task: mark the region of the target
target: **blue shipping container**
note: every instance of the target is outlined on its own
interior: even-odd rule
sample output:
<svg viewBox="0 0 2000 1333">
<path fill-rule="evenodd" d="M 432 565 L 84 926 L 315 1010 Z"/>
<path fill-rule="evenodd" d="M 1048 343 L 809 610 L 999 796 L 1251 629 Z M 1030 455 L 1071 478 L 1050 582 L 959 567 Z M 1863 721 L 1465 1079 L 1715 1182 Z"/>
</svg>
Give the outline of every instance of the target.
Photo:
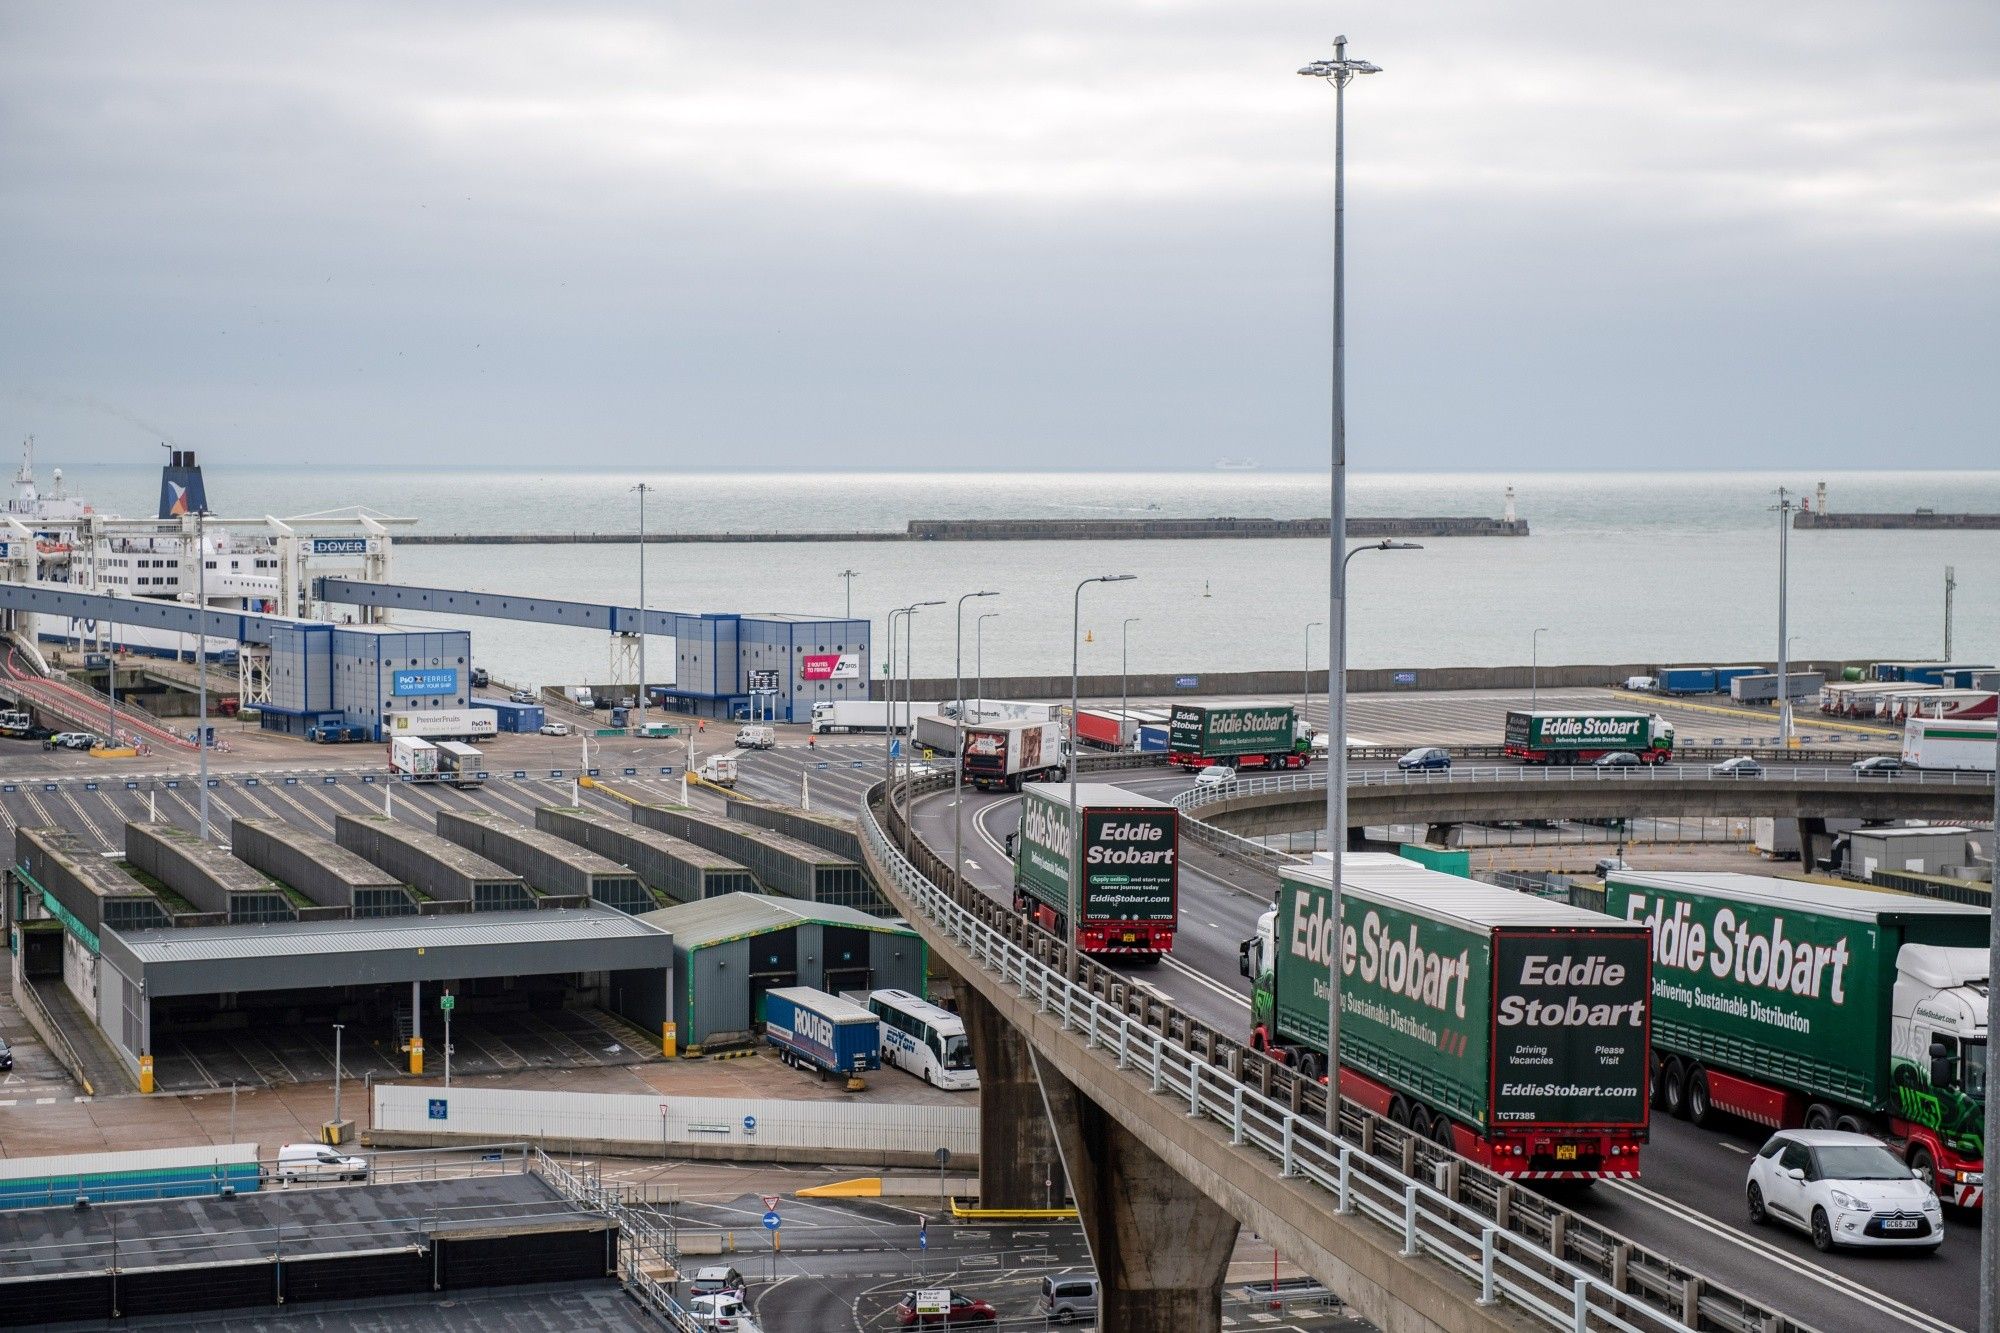
<svg viewBox="0 0 2000 1333">
<path fill-rule="evenodd" d="M 1711 668 L 1674 668 L 1661 670 L 1658 677 L 1659 689 L 1666 694 L 1688 694 L 1713 693 L 1716 689 L 1716 672 Z"/>
<path fill-rule="evenodd" d="M 478 707 L 491 709 L 496 715 L 496 725 L 499 731 L 521 733 L 537 733 L 546 720 L 543 706 L 538 704 L 518 704 L 500 700 L 481 699 L 477 703 Z"/>
<path fill-rule="evenodd" d="M 809 987 L 788 987 L 766 991 L 763 1002 L 766 1037 L 790 1064 L 844 1075 L 880 1068 L 880 1022 L 870 1010 L 852 1002 Z"/>
<path fill-rule="evenodd" d="M 1143 726 L 1138 729 L 1137 750 L 1143 753 L 1165 753 L 1169 747 L 1169 729 L 1162 726 Z"/>
</svg>

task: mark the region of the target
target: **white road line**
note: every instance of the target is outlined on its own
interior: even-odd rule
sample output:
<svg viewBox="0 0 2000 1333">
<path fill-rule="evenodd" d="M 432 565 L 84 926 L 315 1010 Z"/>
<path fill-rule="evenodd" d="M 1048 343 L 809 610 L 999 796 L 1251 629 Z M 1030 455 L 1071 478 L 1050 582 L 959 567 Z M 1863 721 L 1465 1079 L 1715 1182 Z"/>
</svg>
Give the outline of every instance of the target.
<svg viewBox="0 0 2000 1333">
<path fill-rule="evenodd" d="M 1734 1244 L 1762 1260 L 1812 1280 L 1900 1322 L 1928 1333 L 1967 1333 L 1958 1327 L 1934 1318 L 1914 1308 L 1869 1289 L 1839 1273 L 1798 1258 L 1774 1246 L 1745 1235 L 1674 1200 L 1627 1181 L 1604 1180 L 1602 1186 L 1649 1205 L 1690 1226 Z"/>
<path fill-rule="evenodd" d="M 1250 1009 L 1250 1001 L 1235 991 L 1181 962 L 1170 955 L 1162 955 L 1160 962 L 1214 992 L 1246 1009 Z"/>
</svg>

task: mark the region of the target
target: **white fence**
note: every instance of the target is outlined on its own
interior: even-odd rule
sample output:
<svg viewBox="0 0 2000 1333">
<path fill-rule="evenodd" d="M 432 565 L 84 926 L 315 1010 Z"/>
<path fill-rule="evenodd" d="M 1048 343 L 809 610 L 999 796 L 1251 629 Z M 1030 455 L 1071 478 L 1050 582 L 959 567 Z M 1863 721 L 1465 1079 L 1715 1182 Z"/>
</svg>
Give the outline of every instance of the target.
<svg viewBox="0 0 2000 1333">
<path fill-rule="evenodd" d="M 978 1152 L 977 1106 L 901 1105 L 824 1100 L 699 1098 L 661 1094 L 611 1094 L 389 1084 L 374 1086 L 373 1125 L 379 1131 L 401 1134 L 439 1134 L 491 1140 L 569 1140 L 629 1144 L 641 1152 L 729 1144 L 735 1156 L 753 1155 L 756 1149 L 931 1154 L 941 1147 L 960 1157 Z"/>
</svg>

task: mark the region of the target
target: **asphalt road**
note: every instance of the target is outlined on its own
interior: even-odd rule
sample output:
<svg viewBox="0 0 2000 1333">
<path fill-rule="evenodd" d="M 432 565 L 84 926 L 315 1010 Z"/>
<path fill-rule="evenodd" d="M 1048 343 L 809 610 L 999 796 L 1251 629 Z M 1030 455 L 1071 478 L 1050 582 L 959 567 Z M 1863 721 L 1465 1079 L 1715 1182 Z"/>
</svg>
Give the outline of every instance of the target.
<svg viewBox="0 0 2000 1333">
<path fill-rule="evenodd" d="M 884 1202 L 785 1199 L 779 1204 L 780 1240 L 775 1250 L 761 1224 L 762 1198 L 747 1194 L 732 1202 L 678 1207 L 675 1220 L 680 1235 L 704 1228 L 733 1236 L 737 1251 L 712 1261 L 689 1258 L 690 1267 L 710 1262 L 733 1264 L 749 1284 L 747 1298 L 767 1333 L 873 1333 L 898 1327 L 893 1307 L 916 1287 L 944 1287 L 992 1303 L 1000 1317 L 994 1328 L 1043 1329 L 1039 1298 L 1043 1277 L 1094 1272 L 1080 1228 L 1073 1223 L 957 1224 L 933 1216 L 923 1233 L 928 1246 L 919 1248 L 919 1213 Z M 1322 1333 L 1366 1327 L 1340 1316 L 1304 1310 L 1271 1318 L 1232 1287 L 1224 1292 L 1225 1327 L 1252 1327 L 1292 1333 Z M 1245 1238 L 1238 1251 L 1239 1264 L 1261 1266 L 1260 1245 Z"/>
<path fill-rule="evenodd" d="M 1947 1219 L 1947 1241 L 1934 1259 L 1911 1253 L 1851 1252 L 1822 1257 L 1803 1234 L 1777 1228 L 1753 1229 L 1744 1218 L 1743 1185 L 1749 1159 L 1765 1135 L 1747 1123 L 1735 1134 L 1709 1131 L 1656 1115 L 1639 1182 L 1603 1182 L 1565 1204 L 1646 1247 L 1674 1255 L 1719 1282 L 1772 1303 L 1830 1333 L 1850 1329 L 1911 1329 L 1934 1333 L 1973 1326 L 1978 1312 L 1978 1224 L 1975 1216 Z M 1157 965 L 1130 968 L 1133 977 L 1155 986 L 1194 1016 L 1225 1032 L 1247 1031 L 1249 982 L 1240 976 L 1236 945 L 1254 932 L 1256 917 L 1268 907 L 1274 883 L 1233 864 L 1219 864 L 1196 849 L 1182 867 L 1181 929 L 1173 956 Z M 1019 797 L 967 793 L 965 838 L 968 879 L 997 897 L 1008 898 L 1003 838 L 1018 825 Z M 951 847 L 951 795 L 943 792 L 919 803 L 916 830 L 934 850 Z M 1189 784 L 1184 774 L 1110 775 L 1123 786 L 1163 799 Z"/>
</svg>

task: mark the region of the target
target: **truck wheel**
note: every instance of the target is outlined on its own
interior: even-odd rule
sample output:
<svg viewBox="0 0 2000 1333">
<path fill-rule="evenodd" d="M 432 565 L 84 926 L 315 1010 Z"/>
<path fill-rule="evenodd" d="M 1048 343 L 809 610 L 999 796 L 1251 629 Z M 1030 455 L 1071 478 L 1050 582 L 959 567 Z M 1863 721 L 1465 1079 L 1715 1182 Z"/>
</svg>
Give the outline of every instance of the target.
<svg viewBox="0 0 2000 1333">
<path fill-rule="evenodd" d="M 1935 1164 L 1930 1152 L 1919 1143 L 1910 1148 L 1906 1162 L 1913 1172 L 1921 1172 L 1924 1181 L 1934 1193 L 1937 1188 Z"/>
<path fill-rule="evenodd" d="M 1410 1117 L 1410 1126 L 1413 1133 L 1417 1138 L 1428 1140 L 1431 1136 L 1432 1128 L 1432 1118 L 1427 1108 L 1419 1105 L 1413 1107 Z"/>
<path fill-rule="evenodd" d="M 1836 1119 L 1835 1128 L 1842 1132 L 1860 1134 L 1866 1134 L 1870 1132 L 1870 1128 L 1863 1118 L 1850 1113 L 1843 1113 Z"/>
<path fill-rule="evenodd" d="M 1391 1122 L 1399 1126 L 1409 1127 L 1411 1123 L 1411 1114 L 1409 1104 L 1400 1096 L 1394 1096 L 1391 1101 L 1388 1108 L 1387 1117 Z"/>
<path fill-rule="evenodd" d="M 1706 1071 L 1696 1069 L 1688 1076 L 1687 1091 L 1688 1117 L 1696 1126 L 1707 1127 L 1715 1118 Z"/>
<path fill-rule="evenodd" d="M 1814 1102 L 1807 1109 L 1802 1126 L 1809 1130 L 1824 1130 L 1832 1128 L 1835 1117 L 1835 1111 L 1823 1102 Z"/>
<path fill-rule="evenodd" d="M 1663 1108 L 1676 1118 L 1685 1118 L 1687 1094 L 1686 1081 L 1686 1071 L 1679 1058 L 1669 1057 L 1664 1063 L 1662 1071 L 1662 1096 Z"/>
<path fill-rule="evenodd" d="M 1307 1051 L 1300 1054 L 1297 1061 L 1298 1075 L 1310 1083 L 1317 1083 L 1323 1075 L 1323 1057 L 1316 1051 Z"/>
<path fill-rule="evenodd" d="M 1433 1121 L 1431 1138 L 1441 1147 L 1449 1151 L 1456 1151 L 1456 1137 L 1453 1122 L 1445 1116 L 1439 1115 Z"/>
</svg>

